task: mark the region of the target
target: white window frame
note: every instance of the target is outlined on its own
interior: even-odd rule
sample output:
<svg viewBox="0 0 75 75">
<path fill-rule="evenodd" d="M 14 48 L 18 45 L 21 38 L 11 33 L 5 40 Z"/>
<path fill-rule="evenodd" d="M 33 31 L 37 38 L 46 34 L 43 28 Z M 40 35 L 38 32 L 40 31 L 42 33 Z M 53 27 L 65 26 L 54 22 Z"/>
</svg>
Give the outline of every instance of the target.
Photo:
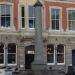
<svg viewBox="0 0 75 75">
<path fill-rule="evenodd" d="M 53 58 L 54 62 L 52 63 L 48 63 L 47 61 L 47 65 L 55 65 L 55 46 L 56 45 L 52 44 L 54 47 L 54 60 Z M 50 43 L 50 45 L 51 45 L 51 44 Z"/>
<path fill-rule="evenodd" d="M 4 46 L 4 62 L 3 64 L 0 64 L 0 66 L 4 66 L 5 65 L 9 66 L 13 66 L 17 65 L 17 45 L 15 43 L 16 47 L 16 63 L 14 64 L 8 64 L 6 59 L 9 59 L 7 58 L 6 58 L 8 54 L 8 53 L 5 53 L 6 52 L 7 52 L 8 49 L 5 48 L 5 44 L 3 43 L 2 43 Z M 7 51 L 5 51 L 5 50 L 6 50 Z M 5 57 L 5 55 L 6 55 L 6 56 Z M 5 64 L 5 62 L 6 62 L 6 63 Z"/>
<path fill-rule="evenodd" d="M 57 65 L 65 65 L 65 46 L 62 44 L 64 47 L 64 63 L 57 63 Z M 58 54 L 56 50 L 56 56 Z M 61 52 L 60 54 L 62 54 Z M 60 45 L 60 44 L 59 43 L 59 45 Z"/>
<path fill-rule="evenodd" d="M 49 31 L 57 31 L 62 31 L 62 7 L 55 6 L 51 6 L 49 7 L 50 19 L 50 27 Z M 59 9 L 60 11 L 59 10 L 60 14 L 59 19 L 60 17 L 59 22 L 59 30 L 54 29 L 54 30 L 52 28 L 51 15 L 51 9 Z"/>
<path fill-rule="evenodd" d="M 54 45 L 54 62 L 52 63 L 48 63 L 47 61 L 47 65 L 65 65 L 65 45 L 61 44 L 64 46 L 64 63 L 57 63 L 57 48 L 56 50 L 57 46 L 57 45 L 52 44 Z M 59 45 L 59 44 L 58 43 L 58 45 Z"/>
<path fill-rule="evenodd" d="M 13 30 L 14 30 L 14 26 L 13 22 L 14 24 L 13 17 L 13 3 L 7 2 L 0 2 L 0 4 L 10 5 L 11 7 L 10 12 L 11 10 L 11 14 L 10 23 L 10 27 L 1 27 L 0 25 L 0 30 L 7 30 L 8 31 L 12 29 Z"/>
<path fill-rule="evenodd" d="M 24 21 L 26 21 L 26 18 L 25 18 L 25 6 L 24 5 L 19 5 L 19 11 L 18 12 L 19 12 L 19 15 L 18 15 L 19 17 L 18 18 L 20 19 L 18 20 L 19 21 L 19 29 L 25 29 L 25 27 L 24 28 L 22 27 L 22 17 L 21 14 L 23 13 L 21 12 L 21 8 L 24 7 L 24 18 L 25 20 Z M 20 15 L 20 16 L 19 15 Z"/>
<path fill-rule="evenodd" d="M 16 46 L 16 63 L 14 64 L 9 64 L 7 63 L 8 66 L 17 65 L 17 45 L 14 43 Z M 8 52 L 7 55 L 9 54 Z M 11 42 L 10 44 L 12 44 Z M 13 54 L 14 54 L 14 53 L 13 52 Z"/>
<path fill-rule="evenodd" d="M 67 31 L 71 32 L 75 32 L 75 30 L 69 30 L 69 26 L 68 19 L 68 14 L 69 10 L 75 10 L 75 8 L 68 8 L 66 9 L 67 15 Z"/>
<path fill-rule="evenodd" d="M 32 7 L 33 7 L 33 12 L 34 10 L 34 8 L 36 8 L 31 5 L 29 5 L 28 8 L 28 25 L 29 29 L 35 29 L 35 27 L 30 28 L 29 25 L 29 19 L 32 18 L 34 21 L 35 17 L 30 17 L 29 16 L 29 6 Z M 34 23 L 33 27 L 35 25 Z M 33 15 L 34 16 L 34 12 Z"/>
<path fill-rule="evenodd" d="M 4 63 L 2 64 L 0 64 L 0 66 L 4 66 L 5 64 L 5 47 L 4 43 L 2 43 L 4 46 Z"/>
</svg>

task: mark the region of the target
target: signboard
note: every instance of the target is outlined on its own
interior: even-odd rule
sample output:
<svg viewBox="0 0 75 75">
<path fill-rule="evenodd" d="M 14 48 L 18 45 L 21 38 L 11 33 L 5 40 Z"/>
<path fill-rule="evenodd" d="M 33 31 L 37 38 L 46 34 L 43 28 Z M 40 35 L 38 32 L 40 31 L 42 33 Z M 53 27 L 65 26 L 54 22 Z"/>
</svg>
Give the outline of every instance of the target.
<svg viewBox="0 0 75 75">
<path fill-rule="evenodd" d="M 34 54 L 34 51 L 28 51 L 28 54 Z"/>
</svg>

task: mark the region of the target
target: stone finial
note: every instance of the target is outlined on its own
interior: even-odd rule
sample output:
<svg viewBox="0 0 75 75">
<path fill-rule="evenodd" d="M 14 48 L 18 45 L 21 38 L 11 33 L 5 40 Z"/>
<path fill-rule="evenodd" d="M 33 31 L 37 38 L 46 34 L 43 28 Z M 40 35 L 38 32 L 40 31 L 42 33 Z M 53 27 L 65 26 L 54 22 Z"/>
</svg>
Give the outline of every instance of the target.
<svg viewBox="0 0 75 75">
<path fill-rule="evenodd" d="M 34 7 L 40 6 L 41 8 L 43 6 L 41 2 L 38 0 L 37 0 L 35 4 L 34 3 Z"/>
</svg>

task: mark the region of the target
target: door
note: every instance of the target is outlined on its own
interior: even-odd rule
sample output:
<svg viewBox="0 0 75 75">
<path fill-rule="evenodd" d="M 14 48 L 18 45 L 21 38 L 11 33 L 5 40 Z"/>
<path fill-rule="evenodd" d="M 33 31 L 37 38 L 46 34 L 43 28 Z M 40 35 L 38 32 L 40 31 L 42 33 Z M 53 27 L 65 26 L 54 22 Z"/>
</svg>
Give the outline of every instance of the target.
<svg viewBox="0 0 75 75">
<path fill-rule="evenodd" d="M 31 69 L 32 62 L 34 61 L 34 45 L 30 45 L 26 47 L 25 50 L 25 69 Z"/>
<path fill-rule="evenodd" d="M 74 65 L 75 67 L 75 49 L 73 50 L 72 51 L 72 65 Z"/>
<path fill-rule="evenodd" d="M 25 57 L 25 69 L 31 69 L 32 62 L 34 61 L 34 54 L 26 54 Z"/>
</svg>

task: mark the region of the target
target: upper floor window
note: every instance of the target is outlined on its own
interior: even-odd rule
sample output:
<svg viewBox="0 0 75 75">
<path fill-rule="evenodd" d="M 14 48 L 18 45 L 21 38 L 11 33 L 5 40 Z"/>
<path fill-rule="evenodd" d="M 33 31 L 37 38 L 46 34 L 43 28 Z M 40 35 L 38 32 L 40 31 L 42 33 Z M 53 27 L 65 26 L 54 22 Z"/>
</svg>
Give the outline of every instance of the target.
<svg viewBox="0 0 75 75">
<path fill-rule="evenodd" d="M 1 4 L 0 7 L 0 26 L 3 27 L 10 27 L 11 25 L 11 5 L 9 5 Z"/>
<path fill-rule="evenodd" d="M 33 6 L 29 6 L 29 28 L 34 28 L 35 26 L 35 16 L 34 7 Z"/>
<path fill-rule="evenodd" d="M 51 29 L 54 30 L 59 30 L 60 28 L 60 9 L 52 8 L 51 9 Z"/>
<path fill-rule="evenodd" d="M 25 7 L 23 6 L 21 6 L 21 28 L 25 28 Z"/>
<path fill-rule="evenodd" d="M 68 10 L 68 26 L 69 30 L 75 30 L 75 10 Z"/>
</svg>

